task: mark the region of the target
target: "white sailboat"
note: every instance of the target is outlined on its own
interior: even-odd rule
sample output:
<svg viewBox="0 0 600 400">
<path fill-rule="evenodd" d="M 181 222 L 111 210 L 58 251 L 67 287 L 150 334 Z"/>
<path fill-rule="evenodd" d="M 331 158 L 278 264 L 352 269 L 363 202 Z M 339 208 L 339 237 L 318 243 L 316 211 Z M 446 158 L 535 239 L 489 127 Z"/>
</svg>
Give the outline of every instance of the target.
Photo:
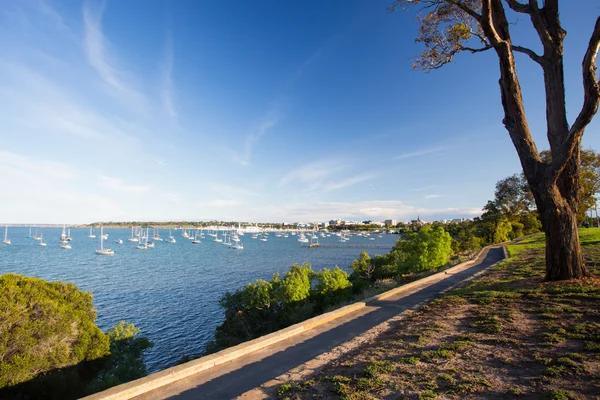
<svg viewBox="0 0 600 400">
<path fill-rule="evenodd" d="M 60 243 L 67 243 L 67 239 L 66 228 L 64 224 L 62 230 L 60 237 Z"/>
<path fill-rule="evenodd" d="M 198 232 L 197 230 L 194 236 L 194 239 L 192 240 L 192 244 L 200 244 L 201 242 L 198 236 Z"/>
<path fill-rule="evenodd" d="M 154 242 L 148 242 L 149 234 L 149 228 L 147 228 L 145 238 L 146 247 L 149 248 L 153 248 L 155 247 Z"/>
<path fill-rule="evenodd" d="M 303 231 L 299 236 L 297 240 L 301 243 L 308 243 L 309 241 L 309 240 L 305 235 Z"/>
<path fill-rule="evenodd" d="M 123 240 L 121 239 L 117 239 L 116 241 L 115 239 L 115 243 L 119 244 L 123 244 Z"/>
<path fill-rule="evenodd" d="M 156 229 L 153 236 L 153 240 L 156 241 L 162 241 L 164 240 L 160 237 L 158 229 L 157 231 Z"/>
<path fill-rule="evenodd" d="M 134 236 L 134 228 L 132 225 L 131 230 L 131 237 L 129 238 L 128 239 L 129 242 L 139 242 L 139 240 L 137 236 Z"/>
<path fill-rule="evenodd" d="M 27 237 L 28 238 L 32 238 L 35 236 L 33 236 L 31 231 L 31 227 L 29 227 L 29 233 Z"/>
<path fill-rule="evenodd" d="M 175 237 L 171 234 L 171 231 L 169 231 L 169 237 L 166 241 L 169 243 L 176 243 Z"/>
<path fill-rule="evenodd" d="M 142 250 L 146 250 L 148 249 L 147 242 L 147 237 L 144 242 L 145 243 L 142 243 L 141 239 L 139 243 L 136 247 L 137 249 Z"/>
<path fill-rule="evenodd" d="M 90 235 L 89 233 L 88 238 L 91 238 L 92 239 L 97 237 L 93 234 L 93 228 L 94 227 L 90 226 Z"/>
<path fill-rule="evenodd" d="M 114 255 L 114 251 L 111 249 L 104 249 L 103 246 L 104 237 L 103 232 L 103 227 L 101 224 L 100 244 L 100 249 L 98 249 L 96 250 L 96 254 L 101 255 L 110 256 Z"/>
<path fill-rule="evenodd" d="M 218 233 L 217 233 L 213 236 L 216 238 L 212 241 L 216 242 L 221 243 L 224 241 L 218 237 Z"/>
<path fill-rule="evenodd" d="M 44 234 L 40 233 L 39 242 L 40 240 L 39 246 L 45 247 L 46 245 L 47 247 L 47 244 L 43 242 L 43 235 Z"/>
<path fill-rule="evenodd" d="M 65 249 L 72 249 L 72 247 L 66 240 L 64 243 L 62 242 L 61 241 L 60 248 Z"/>
<path fill-rule="evenodd" d="M 5 230 L 3 244 L 8 245 L 12 244 L 11 243 L 10 239 L 8 239 L 7 232 L 7 226 L 5 226 Z"/>
<path fill-rule="evenodd" d="M 69 227 L 66 239 L 68 241 L 72 241 L 71 232 L 70 234 L 70 229 Z"/>
<path fill-rule="evenodd" d="M 36 228 L 34 237 L 32 238 L 37 241 L 38 241 L 42 240 L 41 236 L 38 236 L 37 228 Z"/>
</svg>

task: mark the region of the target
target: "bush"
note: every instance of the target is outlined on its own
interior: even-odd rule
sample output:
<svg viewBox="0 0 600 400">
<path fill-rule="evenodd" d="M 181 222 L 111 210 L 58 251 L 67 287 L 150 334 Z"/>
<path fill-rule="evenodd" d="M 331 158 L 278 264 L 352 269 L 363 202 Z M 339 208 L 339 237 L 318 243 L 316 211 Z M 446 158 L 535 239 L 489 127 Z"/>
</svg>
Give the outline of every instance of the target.
<svg viewBox="0 0 600 400">
<path fill-rule="evenodd" d="M 109 353 L 109 339 L 95 324 L 96 315 L 90 293 L 80 291 L 75 285 L 61 282 L 47 282 L 41 279 L 12 274 L 0 275 L 0 357 L 3 361 L 0 365 L 0 388 L 17 384 L 26 381 L 43 372 L 101 358 Z"/>
</svg>

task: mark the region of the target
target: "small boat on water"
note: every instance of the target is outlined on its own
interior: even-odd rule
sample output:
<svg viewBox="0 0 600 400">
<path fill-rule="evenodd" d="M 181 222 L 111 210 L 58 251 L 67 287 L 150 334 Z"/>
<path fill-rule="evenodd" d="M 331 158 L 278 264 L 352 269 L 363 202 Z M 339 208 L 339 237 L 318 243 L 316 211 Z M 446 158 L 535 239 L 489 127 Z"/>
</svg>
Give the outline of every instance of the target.
<svg viewBox="0 0 600 400">
<path fill-rule="evenodd" d="M 67 242 L 60 244 L 60 248 L 65 249 L 72 249 L 72 246 Z"/>
<path fill-rule="evenodd" d="M 7 226 L 5 226 L 5 230 L 3 244 L 8 245 L 12 244 L 11 243 L 10 239 L 8 239 L 7 232 Z"/>
<path fill-rule="evenodd" d="M 43 242 L 43 234 L 40 233 L 40 236 L 38 240 L 40 241 L 39 246 L 44 247 L 48 246 L 47 245 L 47 244 Z"/>
<path fill-rule="evenodd" d="M 90 226 L 90 232 L 88 236 L 88 238 L 91 238 L 92 239 L 97 237 L 93 234 L 93 227 Z"/>
<path fill-rule="evenodd" d="M 123 240 L 121 239 L 117 239 L 116 241 L 115 239 L 115 243 L 119 244 L 123 244 Z"/>
<path fill-rule="evenodd" d="M 64 224 L 63 226 L 59 241 L 61 242 L 59 243 L 67 243 L 67 237 L 66 228 Z"/>
<path fill-rule="evenodd" d="M 154 242 L 149 242 L 146 244 L 147 248 L 154 248 L 155 246 Z"/>
<path fill-rule="evenodd" d="M 31 231 L 31 227 L 29 227 L 29 235 L 28 233 L 27 238 L 34 238 L 34 236 L 33 236 Z"/>
<path fill-rule="evenodd" d="M 70 234 L 70 229 L 69 227 L 66 239 L 68 241 L 72 241 L 71 232 Z"/>
<path fill-rule="evenodd" d="M 35 233 L 33 239 L 37 241 L 38 241 L 42 240 L 41 236 L 38 236 L 37 228 L 36 227 Z"/>
<path fill-rule="evenodd" d="M 95 254 L 107 256 L 112 256 L 114 255 L 114 251 L 111 249 L 104 249 L 103 244 L 104 239 L 103 228 L 101 224 L 100 244 L 100 249 L 97 249 Z"/>
<path fill-rule="evenodd" d="M 134 228 L 132 225 L 131 230 L 131 237 L 129 238 L 128 239 L 129 242 L 139 242 L 139 240 L 137 236 L 134 236 Z"/>
<path fill-rule="evenodd" d="M 199 238 L 198 232 L 197 230 L 192 241 L 192 244 L 200 244 L 201 242 Z"/>
<path fill-rule="evenodd" d="M 244 247 L 242 243 L 241 242 L 237 242 L 231 246 L 232 249 L 239 250 L 243 250 Z"/>
<path fill-rule="evenodd" d="M 166 242 L 171 243 L 176 243 L 175 237 L 172 234 L 170 230 L 169 232 L 169 236 L 166 240 Z"/>
</svg>

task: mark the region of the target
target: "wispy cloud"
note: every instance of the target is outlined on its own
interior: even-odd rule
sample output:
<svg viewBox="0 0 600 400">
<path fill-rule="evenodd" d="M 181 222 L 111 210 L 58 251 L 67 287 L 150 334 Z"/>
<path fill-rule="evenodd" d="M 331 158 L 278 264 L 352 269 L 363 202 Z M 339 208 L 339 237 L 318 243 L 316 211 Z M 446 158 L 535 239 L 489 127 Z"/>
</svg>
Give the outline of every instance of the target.
<svg viewBox="0 0 600 400">
<path fill-rule="evenodd" d="M 411 192 L 415 192 L 424 191 L 435 188 L 438 186 L 434 184 L 435 185 L 428 185 L 421 187 L 408 190 Z"/>
<path fill-rule="evenodd" d="M 278 218 L 283 221 L 322 221 L 329 220 L 334 216 L 346 219 L 359 220 L 366 218 L 380 220 L 391 218 L 403 220 L 414 219 L 418 216 L 430 219 L 454 217 L 470 217 L 481 214 L 481 208 L 435 208 L 417 207 L 405 202 L 397 201 L 385 201 L 376 200 L 372 201 L 346 202 L 331 202 L 297 203 L 287 204 L 281 207 L 277 207 L 264 211 L 268 216 Z M 256 209 L 255 214 L 260 218 L 261 211 Z"/>
<path fill-rule="evenodd" d="M 126 96 L 129 100 L 133 100 L 139 104 L 142 100 L 142 96 L 138 92 L 127 85 L 122 77 L 123 71 L 114 66 L 115 62 L 109 51 L 108 51 L 104 35 L 102 31 L 102 19 L 106 1 L 94 2 L 90 0 L 85 0 L 83 6 L 84 38 L 84 48 L 89 62 L 96 70 L 102 79 L 114 89 L 118 91 L 120 96 Z"/>
<path fill-rule="evenodd" d="M 338 160 L 328 159 L 322 160 L 314 161 L 293 169 L 281 178 L 278 186 L 283 186 L 299 182 L 307 185 L 311 188 L 315 189 L 322 186 L 327 179 L 348 168 L 349 166 L 346 162 Z"/>
<path fill-rule="evenodd" d="M 424 199 L 429 200 L 427 199 L 432 199 L 436 198 L 443 197 L 443 195 L 437 194 L 432 194 L 424 196 Z"/>
<path fill-rule="evenodd" d="M 379 175 L 375 174 L 364 173 L 358 175 L 341 180 L 327 186 L 324 190 L 329 191 L 336 190 L 355 185 L 355 184 L 376 178 Z"/>
<path fill-rule="evenodd" d="M 259 125 L 247 136 L 245 144 L 244 150 L 241 154 L 239 153 L 234 154 L 234 161 L 239 164 L 245 166 L 251 164 L 251 159 L 254 148 L 262 136 L 264 136 L 270 130 L 275 127 L 282 117 L 277 104 L 275 104 L 267 113 Z"/>
<path fill-rule="evenodd" d="M 217 199 L 215 200 L 205 201 L 198 203 L 201 207 L 208 207 L 221 208 L 234 207 L 239 205 L 240 203 L 239 201 L 227 199 Z"/>
<path fill-rule="evenodd" d="M 5 150 L 0 149 L 0 175 L 4 175 L 8 174 L 22 178 L 34 176 L 52 179 L 68 180 L 76 177 L 75 169 L 70 165 L 60 162 L 36 159 Z"/>
<path fill-rule="evenodd" d="M 400 160 L 417 157 L 427 155 L 433 154 L 453 149 L 455 147 L 437 147 L 433 148 L 429 148 L 410 152 L 403 153 L 393 158 L 395 160 Z"/>
<path fill-rule="evenodd" d="M 103 175 L 98 175 L 98 185 L 108 189 L 124 193 L 144 193 L 150 190 L 150 185 L 127 185 L 120 179 Z"/>
<path fill-rule="evenodd" d="M 172 78 L 174 62 L 174 58 L 172 38 L 172 33 L 169 29 L 166 34 L 165 52 L 165 56 L 162 79 L 162 90 L 161 95 L 164 107 L 170 117 L 174 119 L 177 118 L 177 113 L 175 109 L 173 97 L 173 78 Z"/>
<path fill-rule="evenodd" d="M 208 185 L 211 189 L 211 190 L 220 195 L 228 195 L 234 197 L 244 196 L 249 197 L 247 196 L 253 197 L 260 196 L 260 194 L 253 190 L 238 186 L 229 185 L 221 183 L 212 183 Z"/>
<path fill-rule="evenodd" d="M 344 160 L 328 159 L 324 159 L 308 163 L 293 169 L 281 178 L 278 186 L 283 187 L 287 185 L 296 185 L 301 184 L 306 186 L 306 190 L 326 192 L 337 190 L 357 184 L 361 182 L 376 178 L 380 174 L 370 172 L 353 175 L 346 173 L 351 169 L 351 165 Z"/>
</svg>

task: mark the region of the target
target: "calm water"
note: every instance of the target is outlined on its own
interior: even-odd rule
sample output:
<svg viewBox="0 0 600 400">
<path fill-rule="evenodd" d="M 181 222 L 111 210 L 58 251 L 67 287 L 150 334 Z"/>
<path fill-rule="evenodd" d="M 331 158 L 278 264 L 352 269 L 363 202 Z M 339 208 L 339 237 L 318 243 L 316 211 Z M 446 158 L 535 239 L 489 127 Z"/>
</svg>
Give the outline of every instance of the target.
<svg viewBox="0 0 600 400">
<path fill-rule="evenodd" d="M 273 273 L 286 271 L 291 264 L 309 262 L 316 269 L 338 265 L 347 270 L 349 265 L 362 251 L 358 248 L 307 248 L 297 241 L 297 236 L 277 238 L 271 233 L 268 242 L 262 242 L 248 234 L 240 237 L 245 248 L 241 251 L 230 249 L 207 236 L 200 245 L 194 245 L 177 231 L 172 231 L 178 243 L 157 242 L 155 248 L 144 251 L 137 250 L 134 243 L 128 242 L 130 229 L 104 229 L 110 235 L 104 246 L 114 249 L 116 254 L 112 257 L 99 256 L 94 253 L 99 246 L 99 239 L 88 239 L 89 230 L 72 228 L 72 250 L 60 249 L 58 239 L 62 229 L 52 228 L 39 229 L 48 247 L 38 246 L 39 242 L 27 238 L 28 228 L 8 228 L 12 245 L 0 247 L 0 274 L 10 272 L 52 280 L 72 282 L 81 289 L 92 293 L 98 314 L 97 323 L 104 331 L 122 319 L 134 323 L 156 346 L 145 354 L 148 371 L 153 372 L 173 365 L 185 354 L 196 354 L 202 352 L 206 344 L 212 337 L 215 327 L 221 323 L 223 314 L 217 300 L 227 291 L 232 291 L 258 278 L 269 279 Z M 392 244 L 398 237 L 394 235 L 384 235 L 372 242 L 363 237 L 352 236 L 347 244 Z M 338 238 L 333 235 L 328 238 L 320 238 L 320 243 L 338 244 Z M 367 249 L 371 255 L 385 253 L 385 249 Z M 113 242 L 118 238 L 124 239 L 122 246 Z M 167 237 L 169 232 L 162 230 L 160 236 Z"/>
</svg>

